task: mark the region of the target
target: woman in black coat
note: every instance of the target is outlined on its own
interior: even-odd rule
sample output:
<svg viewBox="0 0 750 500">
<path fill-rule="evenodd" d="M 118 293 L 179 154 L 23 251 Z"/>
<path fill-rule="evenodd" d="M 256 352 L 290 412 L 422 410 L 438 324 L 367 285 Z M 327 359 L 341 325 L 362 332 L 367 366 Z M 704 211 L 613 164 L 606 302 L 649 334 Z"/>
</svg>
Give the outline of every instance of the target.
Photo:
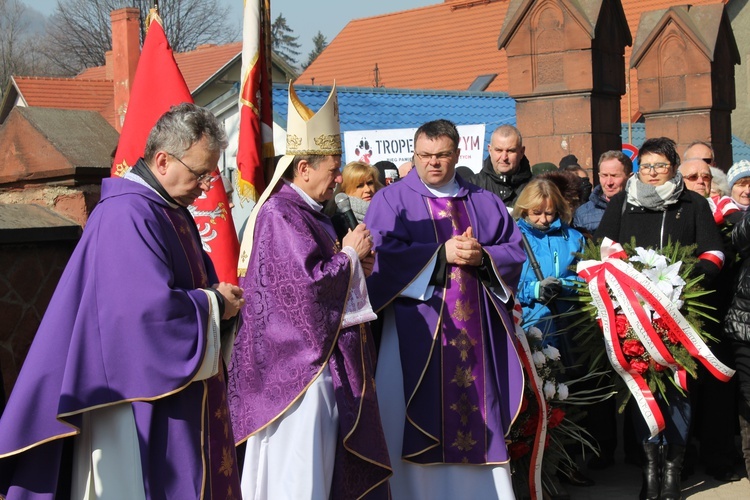
<svg viewBox="0 0 750 500">
<path fill-rule="evenodd" d="M 638 247 L 660 249 L 666 247 L 670 241 L 688 245 L 697 244 L 696 255 L 699 259 L 694 273 L 705 275 L 704 288 L 711 288 L 710 282 L 720 273 L 724 257 L 721 236 L 715 225 L 709 204 L 703 197 L 686 189 L 678 169 L 680 161 L 673 140 L 664 137 L 646 140 L 638 153 L 639 172 L 628 180 L 625 190 L 611 199 L 595 234 L 596 239 L 607 237 L 619 243 L 630 243 L 633 236 Z M 640 499 L 672 500 L 681 498 L 680 477 L 691 418 L 689 399 L 667 384 L 668 405 L 659 396 L 655 395 L 665 419 L 665 431 L 652 438 L 641 415 L 635 407 L 634 421 L 636 428 L 636 435 L 643 447 L 645 458 Z M 663 455 L 663 473 L 660 463 Z"/>
</svg>

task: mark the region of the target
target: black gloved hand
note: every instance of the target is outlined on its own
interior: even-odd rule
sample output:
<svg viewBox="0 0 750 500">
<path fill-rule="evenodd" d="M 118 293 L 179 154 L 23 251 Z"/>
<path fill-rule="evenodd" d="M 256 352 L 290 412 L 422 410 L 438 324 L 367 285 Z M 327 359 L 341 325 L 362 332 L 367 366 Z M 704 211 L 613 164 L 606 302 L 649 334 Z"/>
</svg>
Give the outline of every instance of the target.
<svg viewBox="0 0 750 500">
<path fill-rule="evenodd" d="M 547 277 L 539 283 L 538 299 L 543 303 L 547 303 L 555 298 L 562 290 L 562 285 L 559 279 L 552 277 Z"/>
</svg>

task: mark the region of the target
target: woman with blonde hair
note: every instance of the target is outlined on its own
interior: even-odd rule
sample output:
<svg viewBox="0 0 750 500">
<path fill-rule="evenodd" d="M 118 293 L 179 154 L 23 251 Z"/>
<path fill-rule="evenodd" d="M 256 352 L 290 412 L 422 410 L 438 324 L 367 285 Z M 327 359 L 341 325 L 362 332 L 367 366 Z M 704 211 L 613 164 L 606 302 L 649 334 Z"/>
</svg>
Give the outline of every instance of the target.
<svg viewBox="0 0 750 500">
<path fill-rule="evenodd" d="M 553 301 L 559 295 L 567 295 L 572 293 L 571 282 L 577 280 L 575 272 L 570 268 L 577 261 L 576 253 L 583 252 L 584 238 L 581 232 L 569 226 L 574 211 L 562 193 L 574 188 L 568 176 L 558 172 L 553 172 L 535 177 L 524 188 L 515 203 L 513 216 L 516 220 L 526 242 L 525 247 L 528 257 L 523 267 L 517 296 L 522 305 L 525 326 L 537 326 L 545 335 L 545 344 L 551 344 L 557 347 L 561 346 L 554 322 L 551 318 Z"/>
<path fill-rule="evenodd" d="M 352 210 L 358 222 L 362 222 L 366 211 L 375 192 L 383 187 L 379 180 L 379 172 L 376 166 L 361 162 L 355 161 L 345 165 L 342 171 L 342 182 L 337 191 L 342 192 L 349 196 Z"/>
<path fill-rule="evenodd" d="M 570 335 L 564 328 L 563 319 L 554 317 L 568 310 L 572 302 L 555 300 L 559 296 L 569 296 L 575 293 L 572 283 L 578 279 L 572 267 L 577 260 L 576 254 L 583 251 L 584 235 L 569 225 L 574 212 L 567 199 L 573 198 L 579 187 L 578 178 L 568 172 L 556 171 L 533 177 L 521 192 L 514 205 L 513 215 L 522 233 L 527 259 L 523 266 L 517 294 L 523 310 L 524 330 L 534 325 L 543 333 L 543 345 L 559 349 L 562 361 L 568 367 L 572 368 L 574 364 Z M 558 480 L 579 486 L 591 486 L 594 482 L 582 475 L 573 463 L 559 464 L 557 477 L 551 477 L 548 496 L 553 499 L 568 499 L 569 495 Z"/>
</svg>

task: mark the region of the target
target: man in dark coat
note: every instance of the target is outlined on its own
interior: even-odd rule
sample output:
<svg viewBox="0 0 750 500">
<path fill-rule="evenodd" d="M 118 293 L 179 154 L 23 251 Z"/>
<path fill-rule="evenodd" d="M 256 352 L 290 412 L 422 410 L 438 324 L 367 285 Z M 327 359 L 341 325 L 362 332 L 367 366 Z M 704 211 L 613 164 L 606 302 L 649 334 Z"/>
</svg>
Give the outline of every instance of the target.
<svg viewBox="0 0 750 500">
<path fill-rule="evenodd" d="M 471 178 L 470 182 L 497 195 L 508 208 L 512 208 L 520 192 L 529 181 L 532 175 L 529 161 L 526 157 L 521 134 L 515 126 L 505 124 L 498 127 L 493 133 L 488 148 L 489 156 L 484 160 L 482 170 Z"/>
<path fill-rule="evenodd" d="M 604 152 L 599 158 L 598 167 L 599 184 L 592 191 L 587 202 L 576 209 L 572 226 L 592 234 L 596 231 L 609 201 L 612 197 L 623 190 L 626 182 L 632 174 L 632 161 L 622 151 L 613 150 Z"/>
</svg>

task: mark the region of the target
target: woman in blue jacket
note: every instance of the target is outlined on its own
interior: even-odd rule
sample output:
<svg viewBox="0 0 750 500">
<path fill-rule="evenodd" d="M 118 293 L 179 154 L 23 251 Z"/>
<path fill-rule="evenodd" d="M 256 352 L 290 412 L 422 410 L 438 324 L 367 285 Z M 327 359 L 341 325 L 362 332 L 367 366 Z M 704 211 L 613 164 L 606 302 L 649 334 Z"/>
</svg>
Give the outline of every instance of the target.
<svg viewBox="0 0 750 500">
<path fill-rule="evenodd" d="M 544 335 L 544 344 L 560 348 L 565 361 L 570 361 L 570 355 L 551 316 L 568 309 L 570 302 L 554 300 L 559 296 L 574 294 L 571 282 L 579 280 L 572 266 L 578 261 L 576 254 L 583 251 L 584 238 L 581 232 L 569 226 L 572 219 L 572 210 L 562 193 L 558 185 L 566 191 L 574 186 L 563 173 L 550 173 L 532 179 L 521 193 L 515 205 L 513 215 L 528 245 L 526 251 L 531 254 L 523 266 L 517 296 L 523 308 L 524 327 L 537 326 Z M 538 270 L 534 269 L 534 260 L 539 264 Z"/>
</svg>

